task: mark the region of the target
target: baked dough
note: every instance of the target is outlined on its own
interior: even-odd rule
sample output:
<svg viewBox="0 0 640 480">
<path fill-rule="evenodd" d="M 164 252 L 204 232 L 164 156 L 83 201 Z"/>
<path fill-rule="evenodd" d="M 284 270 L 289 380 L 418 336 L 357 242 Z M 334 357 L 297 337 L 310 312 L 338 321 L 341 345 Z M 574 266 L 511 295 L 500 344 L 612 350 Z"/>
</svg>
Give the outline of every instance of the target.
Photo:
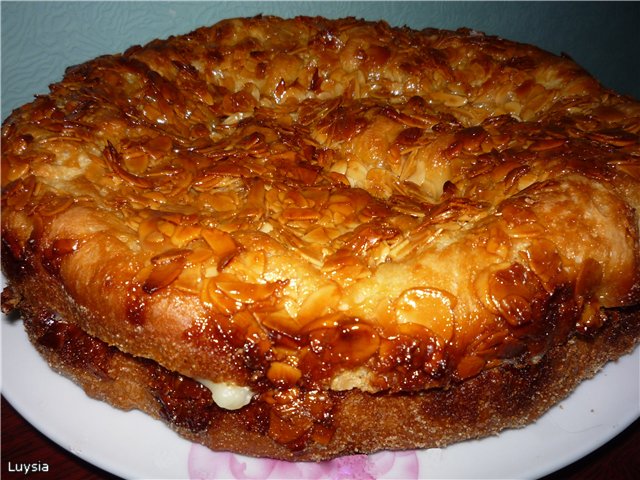
<svg viewBox="0 0 640 480">
<path fill-rule="evenodd" d="M 213 448 L 284 459 L 317 460 L 350 453 L 444 445 L 530 423 L 606 363 L 630 351 L 640 340 L 640 142 L 640 103 L 607 90 L 569 58 L 473 31 L 414 30 L 354 19 L 260 17 L 231 20 L 69 68 L 48 94 L 12 112 L 2 126 L 2 266 L 9 285 L 3 294 L 4 309 L 20 311 L 31 340 L 52 366 L 80 383 L 88 393 L 123 409 L 138 408 L 164 420 L 181 434 Z"/>
</svg>

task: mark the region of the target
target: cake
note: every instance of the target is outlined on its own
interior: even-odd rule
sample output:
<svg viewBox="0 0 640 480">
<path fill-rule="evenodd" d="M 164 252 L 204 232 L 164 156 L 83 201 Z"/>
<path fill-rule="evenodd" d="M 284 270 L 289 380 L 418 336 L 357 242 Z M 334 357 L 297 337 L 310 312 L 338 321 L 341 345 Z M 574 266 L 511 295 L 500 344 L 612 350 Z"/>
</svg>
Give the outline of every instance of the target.
<svg viewBox="0 0 640 480">
<path fill-rule="evenodd" d="M 232 19 L 70 67 L 48 93 L 15 110 L 2 124 L 2 268 L 8 284 L 2 295 L 3 311 L 19 313 L 31 342 L 54 370 L 74 380 L 90 395 L 123 410 L 138 409 L 163 421 L 180 435 L 213 449 L 286 460 L 316 461 L 354 453 L 438 447 L 530 424 L 606 365 L 633 350 L 640 340 L 640 103 L 606 88 L 568 57 L 471 30 L 414 29 L 355 19 L 257 17 Z"/>
</svg>

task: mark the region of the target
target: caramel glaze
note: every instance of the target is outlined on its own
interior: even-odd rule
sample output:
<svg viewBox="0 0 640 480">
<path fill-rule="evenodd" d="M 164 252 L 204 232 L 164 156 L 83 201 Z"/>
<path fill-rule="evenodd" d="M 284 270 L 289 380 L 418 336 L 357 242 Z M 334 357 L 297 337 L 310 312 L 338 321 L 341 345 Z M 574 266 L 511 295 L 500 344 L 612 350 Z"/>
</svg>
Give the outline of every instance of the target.
<svg viewBox="0 0 640 480">
<path fill-rule="evenodd" d="M 167 417 L 181 419 L 182 402 L 207 403 L 188 377 L 250 385 L 262 406 L 249 405 L 269 418 L 269 436 L 296 449 L 309 430 L 320 441 L 330 438 L 331 396 L 350 389 L 372 392 L 416 392 L 461 382 L 495 366 L 535 364 L 549 349 L 575 336 L 595 335 L 608 318 L 602 310 L 640 304 L 639 218 L 640 196 L 640 103 L 605 89 L 570 59 L 473 31 L 413 30 L 351 19 L 257 17 L 232 20 L 71 67 L 50 93 L 11 113 L 2 126 L 2 265 L 16 301 L 56 313 L 39 341 L 51 348 L 83 331 L 105 345 L 88 352 L 100 356 L 113 349 L 154 361 L 155 392 Z M 201 429 L 209 420 L 197 415 L 184 421 L 187 428 Z"/>
</svg>

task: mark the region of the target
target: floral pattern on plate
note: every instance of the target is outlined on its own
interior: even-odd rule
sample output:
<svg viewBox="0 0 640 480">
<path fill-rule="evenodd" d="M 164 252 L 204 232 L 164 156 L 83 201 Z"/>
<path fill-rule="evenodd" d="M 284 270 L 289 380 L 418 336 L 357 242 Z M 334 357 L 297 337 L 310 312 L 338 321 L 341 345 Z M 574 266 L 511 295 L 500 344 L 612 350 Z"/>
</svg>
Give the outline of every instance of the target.
<svg viewBox="0 0 640 480">
<path fill-rule="evenodd" d="M 341 480 L 418 479 L 420 467 L 418 457 L 415 451 L 393 452 L 382 452 L 371 455 L 352 455 L 321 462 L 289 462 L 276 460 L 251 458 L 225 452 L 214 452 L 202 446 L 194 444 L 191 448 L 189 459 L 189 477 L 193 480 L 226 479 L 251 480 L 285 479 L 306 480 Z"/>
</svg>

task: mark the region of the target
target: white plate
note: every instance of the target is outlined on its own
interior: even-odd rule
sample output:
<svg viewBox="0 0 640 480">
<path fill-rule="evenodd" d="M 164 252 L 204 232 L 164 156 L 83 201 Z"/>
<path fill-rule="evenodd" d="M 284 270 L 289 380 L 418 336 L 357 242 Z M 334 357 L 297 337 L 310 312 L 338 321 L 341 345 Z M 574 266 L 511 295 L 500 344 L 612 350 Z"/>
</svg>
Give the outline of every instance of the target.
<svg viewBox="0 0 640 480">
<path fill-rule="evenodd" d="M 536 423 L 523 429 L 508 431 L 496 437 L 462 443 L 443 449 L 349 457 L 319 464 L 301 464 L 251 459 L 233 454 L 215 453 L 180 438 L 161 423 L 139 412 L 123 412 L 87 397 L 81 389 L 68 380 L 52 372 L 29 343 L 21 321 L 2 316 L 2 390 L 8 401 L 32 424 L 55 442 L 87 461 L 107 471 L 128 479 L 289 478 L 351 478 L 364 479 L 387 478 L 537 478 L 561 468 L 586 455 L 615 436 L 640 416 L 640 349 L 609 365 L 593 379 L 584 383 L 566 400 L 550 411 Z"/>
</svg>

